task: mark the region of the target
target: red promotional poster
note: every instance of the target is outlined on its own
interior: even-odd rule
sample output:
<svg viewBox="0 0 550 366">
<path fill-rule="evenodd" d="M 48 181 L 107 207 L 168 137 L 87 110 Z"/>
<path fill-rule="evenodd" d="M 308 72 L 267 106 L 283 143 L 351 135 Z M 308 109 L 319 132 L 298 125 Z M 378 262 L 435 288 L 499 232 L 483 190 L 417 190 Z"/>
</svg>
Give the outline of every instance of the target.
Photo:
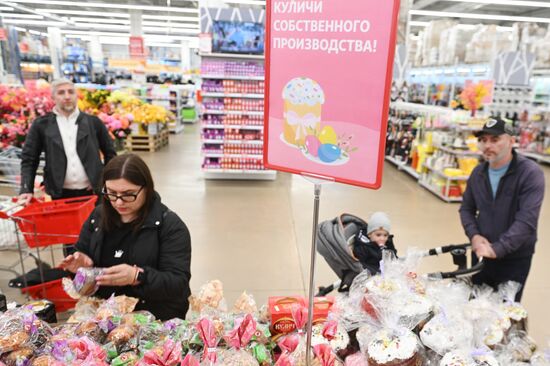
<svg viewBox="0 0 550 366">
<path fill-rule="evenodd" d="M 144 47 L 144 42 L 143 37 L 136 36 L 133 36 L 129 37 L 129 52 L 131 57 L 143 57 L 145 56 Z"/>
<path fill-rule="evenodd" d="M 381 185 L 390 92 L 399 7 L 399 0 L 348 0 L 344 1 L 324 0 L 267 0 L 266 66 L 266 100 L 264 162 L 267 168 L 299 174 L 323 177 L 343 183 L 376 189 Z"/>
<path fill-rule="evenodd" d="M 4 28 L 0 28 L 0 41 L 6 41 L 8 39 L 7 34 L 7 30 Z"/>
</svg>

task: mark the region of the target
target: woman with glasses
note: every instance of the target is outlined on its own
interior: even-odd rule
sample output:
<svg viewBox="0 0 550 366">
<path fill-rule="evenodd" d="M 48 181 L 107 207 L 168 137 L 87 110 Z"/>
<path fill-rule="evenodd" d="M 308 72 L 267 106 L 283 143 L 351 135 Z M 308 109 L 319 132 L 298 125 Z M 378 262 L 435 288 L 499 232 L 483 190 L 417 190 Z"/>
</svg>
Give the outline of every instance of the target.
<svg viewBox="0 0 550 366">
<path fill-rule="evenodd" d="M 133 153 L 114 157 L 104 168 L 102 182 L 102 202 L 92 213 L 82 228 L 79 239 L 75 246 L 77 253 L 66 257 L 60 265 L 64 268 L 75 273 L 79 267 L 95 267 L 104 268 L 103 274 L 97 279 L 100 287 L 95 296 L 107 298 L 113 294 L 130 296 L 140 299 L 135 310 L 148 310 L 161 320 L 167 320 L 175 317 L 184 318 L 188 309 L 191 253 L 191 241 L 189 232 L 186 226 L 177 215 L 162 204 L 160 196 L 155 192 L 153 180 L 149 169 L 141 158 Z"/>
</svg>

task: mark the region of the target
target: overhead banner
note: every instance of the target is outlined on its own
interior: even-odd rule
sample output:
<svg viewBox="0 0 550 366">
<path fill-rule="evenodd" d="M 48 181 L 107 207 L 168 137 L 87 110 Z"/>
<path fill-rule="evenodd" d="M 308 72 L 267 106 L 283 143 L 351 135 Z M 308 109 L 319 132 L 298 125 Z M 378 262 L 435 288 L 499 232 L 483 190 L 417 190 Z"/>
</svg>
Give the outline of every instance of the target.
<svg viewBox="0 0 550 366">
<path fill-rule="evenodd" d="M 382 172 L 397 24 L 399 0 L 267 0 L 266 65 L 266 103 L 264 161 L 267 168 L 295 173 L 324 177 L 343 183 L 372 188 L 380 188 Z"/>
</svg>

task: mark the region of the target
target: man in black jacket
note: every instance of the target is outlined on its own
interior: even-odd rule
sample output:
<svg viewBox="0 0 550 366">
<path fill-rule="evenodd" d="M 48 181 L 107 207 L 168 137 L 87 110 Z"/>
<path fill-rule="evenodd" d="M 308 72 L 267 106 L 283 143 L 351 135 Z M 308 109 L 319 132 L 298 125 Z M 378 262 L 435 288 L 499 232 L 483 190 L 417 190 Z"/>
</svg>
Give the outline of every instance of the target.
<svg viewBox="0 0 550 366">
<path fill-rule="evenodd" d="M 53 113 L 40 117 L 33 122 L 26 138 L 22 153 L 20 202 L 27 204 L 33 196 L 35 178 L 40 159 L 41 152 L 45 153 L 44 185 L 47 193 L 54 199 L 67 198 L 99 193 L 100 187 L 97 187 L 103 167 L 100 152 L 102 152 L 105 164 L 116 155 L 112 141 L 106 128 L 99 118 L 79 111 L 77 107 L 77 96 L 74 84 L 69 79 L 62 79 L 52 82 L 52 93 L 55 103 Z"/>
<path fill-rule="evenodd" d="M 495 118 L 489 120 L 476 135 L 479 141 L 480 149 L 486 161 L 476 167 L 470 176 L 459 212 L 463 228 L 472 244 L 472 249 L 477 256 L 486 259 L 483 271 L 473 277 L 474 284 L 487 284 L 496 288 L 501 283 L 512 281 L 525 285 L 529 273 L 537 239 L 538 222 L 545 189 L 544 174 L 536 163 L 516 153 L 513 148 L 515 140 L 510 129 L 503 120 Z M 516 297 L 516 302 L 521 299 L 523 287 Z M 474 263 L 478 259 L 473 256 Z"/>
</svg>

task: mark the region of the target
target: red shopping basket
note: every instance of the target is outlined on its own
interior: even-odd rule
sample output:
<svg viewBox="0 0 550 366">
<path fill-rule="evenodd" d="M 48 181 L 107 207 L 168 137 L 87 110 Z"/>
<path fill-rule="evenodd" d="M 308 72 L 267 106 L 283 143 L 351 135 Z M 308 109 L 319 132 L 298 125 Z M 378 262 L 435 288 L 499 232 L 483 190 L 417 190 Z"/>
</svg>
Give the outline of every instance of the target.
<svg viewBox="0 0 550 366">
<path fill-rule="evenodd" d="M 74 308 L 77 300 L 73 299 L 67 295 L 62 286 L 62 279 L 58 279 L 33 286 L 25 287 L 20 290 L 24 293 L 28 293 L 31 298 L 36 299 L 46 299 L 54 303 L 55 305 L 56 312 L 63 312 Z"/>
<path fill-rule="evenodd" d="M 32 203 L 18 212 L 15 216 L 19 227 L 24 236 L 28 246 L 32 248 L 49 246 L 56 244 L 71 244 L 76 242 L 81 230 L 83 224 L 95 207 L 97 196 L 86 196 L 81 197 L 57 200 L 46 202 L 36 202 Z"/>
</svg>

